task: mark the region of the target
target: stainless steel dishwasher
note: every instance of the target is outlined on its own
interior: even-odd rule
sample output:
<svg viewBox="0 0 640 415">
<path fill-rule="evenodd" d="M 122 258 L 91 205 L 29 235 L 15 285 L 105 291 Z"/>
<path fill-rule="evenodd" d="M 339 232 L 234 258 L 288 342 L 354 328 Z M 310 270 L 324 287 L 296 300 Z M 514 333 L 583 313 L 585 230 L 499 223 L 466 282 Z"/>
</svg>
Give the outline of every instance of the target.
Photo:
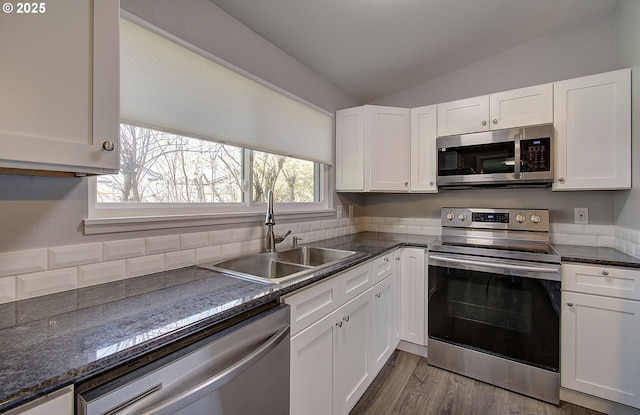
<svg viewBox="0 0 640 415">
<path fill-rule="evenodd" d="M 229 321 L 167 346 L 76 386 L 76 411 L 77 415 L 172 414 L 211 414 L 230 415 L 271 414 L 276 415 L 289 414 L 289 307 L 283 304 L 271 306 L 239 321 Z"/>
</svg>

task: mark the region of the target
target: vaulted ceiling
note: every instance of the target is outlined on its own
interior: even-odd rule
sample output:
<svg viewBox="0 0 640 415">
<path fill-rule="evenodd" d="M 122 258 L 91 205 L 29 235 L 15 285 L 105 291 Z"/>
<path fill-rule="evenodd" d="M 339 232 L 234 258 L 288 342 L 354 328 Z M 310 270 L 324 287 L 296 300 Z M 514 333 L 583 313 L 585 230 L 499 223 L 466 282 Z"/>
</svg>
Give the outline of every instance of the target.
<svg viewBox="0 0 640 415">
<path fill-rule="evenodd" d="M 618 0 L 209 0 L 214 4 L 293 57 L 362 103 L 367 103 L 432 79 L 581 21 L 615 9 Z"/>
</svg>

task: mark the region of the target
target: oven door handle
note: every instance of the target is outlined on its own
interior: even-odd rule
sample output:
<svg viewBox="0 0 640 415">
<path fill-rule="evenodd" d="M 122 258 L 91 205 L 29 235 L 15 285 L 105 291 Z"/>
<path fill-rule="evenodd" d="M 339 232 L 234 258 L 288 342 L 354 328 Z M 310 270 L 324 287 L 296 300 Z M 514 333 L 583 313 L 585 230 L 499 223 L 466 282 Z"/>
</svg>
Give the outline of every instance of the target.
<svg viewBox="0 0 640 415">
<path fill-rule="evenodd" d="M 558 268 L 544 267 L 526 265 L 522 265 L 502 263 L 494 263 L 458 258 L 453 258 L 437 255 L 429 255 L 429 260 L 433 259 L 439 261 L 447 263 L 453 263 L 471 265 L 493 268 L 504 270 L 512 270 L 532 272 L 540 272 L 558 274 L 559 272 Z"/>
</svg>

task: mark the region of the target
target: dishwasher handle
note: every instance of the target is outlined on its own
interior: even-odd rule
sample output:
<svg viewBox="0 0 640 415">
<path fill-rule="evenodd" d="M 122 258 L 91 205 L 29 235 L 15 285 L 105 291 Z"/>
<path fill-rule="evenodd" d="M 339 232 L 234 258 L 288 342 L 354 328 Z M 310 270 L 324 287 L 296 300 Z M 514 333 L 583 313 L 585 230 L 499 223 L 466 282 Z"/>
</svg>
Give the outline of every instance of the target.
<svg viewBox="0 0 640 415">
<path fill-rule="evenodd" d="M 287 337 L 290 327 L 287 325 L 278 331 L 266 341 L 253 351 L 205 381 L 185 391 L 178 394 L 170 399 L 164 401 L 152 408 L 141 413 L 144 415 L 156 415 L 171 414 L 192 402 L 204 396 L 221 387 L 239 375 L 271 351 Z"/>
</svg>

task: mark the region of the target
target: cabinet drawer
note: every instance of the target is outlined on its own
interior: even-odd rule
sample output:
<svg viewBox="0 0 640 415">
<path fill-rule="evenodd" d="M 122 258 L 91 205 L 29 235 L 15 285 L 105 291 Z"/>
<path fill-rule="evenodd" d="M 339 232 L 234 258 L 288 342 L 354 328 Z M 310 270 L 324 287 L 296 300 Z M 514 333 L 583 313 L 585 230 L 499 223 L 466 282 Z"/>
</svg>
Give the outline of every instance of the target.
<svg viewBox="0 0 640 415">
<path fill-rule="evenodd" d="M 338 308 L 343 302 L 340 295 L 339 282 L 337 278 L 331 278 L 304 290 L 289 297 L 285 298 L 285 303 L 289 304 L 291 308 L 291 336 L 292 336 Z"/>
<path fill-rule="evenodd" d="M 572 264 L 564 264 L 562 267 L 562 289 L 564 290 L 636 300 L 640 300 L 640 271 L 615 267 L 603 266 L 591 266 Z"/>
<path fill-rule="evenodd" d="M 373 262 L 367 262 L 367 263 L 345 272 L 337 277 L 340 293 L 342 297 L 342 304 L 343 304 L 349 301 L 373 286 Z"/>
<path fill-rule="evenodd" d="M 383 280 L 387 277 L 393 274 L 394 270 L 394 260 L 393 253 L 388 253 L 378 258 L 373 261 L 374 283 L 375 284 Z"/>
</svg>

